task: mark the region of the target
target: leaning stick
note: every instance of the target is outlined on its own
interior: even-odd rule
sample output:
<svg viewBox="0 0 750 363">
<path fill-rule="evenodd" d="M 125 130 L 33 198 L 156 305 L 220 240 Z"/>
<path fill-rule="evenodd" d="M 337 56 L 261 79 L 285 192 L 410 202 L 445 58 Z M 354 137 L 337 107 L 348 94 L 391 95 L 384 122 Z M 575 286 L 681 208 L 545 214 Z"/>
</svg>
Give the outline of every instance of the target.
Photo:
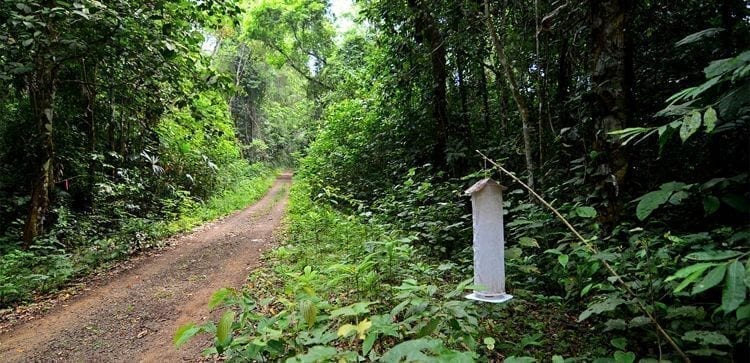
<svg viewBox="0 0 750 363">
<path fill-rule="evenodd" d="M 670 344 L 686 363 L 690 362 L 689 358 L 673 339 L 668 332 L 666 332 L 653 315 L 648 310 L 641 300 L 625 282 L 622 278 L 606 260 L 601 261 L 612 277 L 614 277 L 627 294 L 631 296 L 636 302 L 640 310 L 649 318 L 656 328 L 656 329 Z M 487 161 L 521 185 L 527 190 L 545 206 L 553 212 L 584 245 L 594 254 L 598 253 L 597 248 L 581 235 L 559 211 L 551 205 L 542 197 L 515 175 L 478 150 L 474 150 Z"/>
</svg>

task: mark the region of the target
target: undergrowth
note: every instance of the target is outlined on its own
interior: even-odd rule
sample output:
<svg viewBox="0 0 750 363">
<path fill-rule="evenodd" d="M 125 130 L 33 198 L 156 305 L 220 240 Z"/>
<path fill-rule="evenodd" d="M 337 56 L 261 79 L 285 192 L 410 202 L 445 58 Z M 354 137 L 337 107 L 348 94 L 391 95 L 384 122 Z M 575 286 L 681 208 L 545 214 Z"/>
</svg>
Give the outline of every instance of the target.
<svg viewBox="0 0 750 363">
<path fill-rule="evenodd" d="M 415 247 L 419 238 L 416 234 L 393 230 L 380 224 L 364 223 L 361 218 L 343 214 L 310 199 L 310 187 L 299 181 L 292 188 L 289 214 L 287 220 L 287 242 L 268 254 L 265 266 L 253 272 L 243 290 L 221 289 L 210 300 L 209 307 L 225 309 L 221 320 L 200 325 L 190 324 L 180 327 L 173 340 L 179 347 L 197 333 L 208 333 L 215 337 L 213 346 L 203 353 L 210 355 L 222 355 L 230 360 L 251 361 L 276 361 L 286 357 L 287 362 L 348 361 L 494 361 L 504 359 L 508 362 L 529 361 L 536 359 L 562 361 L 563 356 L 575 356 L 590 360 L 597 356 L 612 356 L 614 348 L 608 341 L 609 337 L 595 330 L 586 322 L 576 323 L 577 311 L 569 311 L 560 298 L 535 295 L 521 288 L 525 281 L 509 281 L 510 292 L 517 297 L 509 303 L 500 305 L 474 303 L 464 298 L 471 288 L 470 261 L 465 259 L 457 263 L 434 260 Z"/>
<path fill-rule="evenodd" d="M 125 215 L 121 220 L 98 220 L 98 214 L 75 215 L 62 207 L 57 209 L 58 220 L 55 229 L 35 242 L 27 251 L 17 248 L 4 251 L 0 259 L 0 309 L 29 301 L 32 297 L 56 291 L 74 278 L 82 276 L 141 250 L 159 246 L 166 237 L 189 230 L 196 226 L 243 208 L 259 199 L 269 189 L 275 178 L 275 172 L 267 166 L 257 164 L 240 168 L 232 173 L 236 181 L 227 183 L 228 187 L 203 202 L 185 196 L 177 202 L 177 212 L 163 216 L 153 215 L 138 217 Z M 102 228 L 105 223 L 116 224 L 109 228 Z"/>
</svg>

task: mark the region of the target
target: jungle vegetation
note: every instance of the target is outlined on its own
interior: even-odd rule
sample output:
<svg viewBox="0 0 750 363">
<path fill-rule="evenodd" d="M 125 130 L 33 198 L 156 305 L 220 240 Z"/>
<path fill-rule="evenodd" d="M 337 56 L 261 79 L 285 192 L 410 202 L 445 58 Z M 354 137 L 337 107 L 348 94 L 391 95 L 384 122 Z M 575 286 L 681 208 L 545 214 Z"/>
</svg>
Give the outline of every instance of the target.
<svg viewBox="0 0 750 363">
<path fill-rule="evenodd" d="M 105 262 L 158 243 L 161 236 L 215 216 L 216 205 L 252 185 L 261 190 L 274 165 L 296 168 L 285 240 L 249 278 L 247 288 L 219 290 L 208 304 L 225 311 L 220 321 L 182 327 L 174 336 L 178 346 L 197 333 L 212 333 L 215 345 L 205 353 L 242 361 L 537 361 L 747 361 L 750 357 L 750 228 L 750 129 L 750 8 L 745 1 L 602 0 L 581 2 L 550 0 L 354 0 L 349 28 L 324 0 L 172 1 L 5 1 L 0 12 L 0 129 L 0 220 L 0 303 L 10 306 L 50 290 Z M 472 303 L 462 297 L 472 287 L 471 210 L 464 189 L 487 175 L 505 184 L 506 272 L 514 300 L 501 306 Z M 493 166 L 493 161 L 514 173 L 569 221 L 581 239 L 526 189 Z"/>
</svg>

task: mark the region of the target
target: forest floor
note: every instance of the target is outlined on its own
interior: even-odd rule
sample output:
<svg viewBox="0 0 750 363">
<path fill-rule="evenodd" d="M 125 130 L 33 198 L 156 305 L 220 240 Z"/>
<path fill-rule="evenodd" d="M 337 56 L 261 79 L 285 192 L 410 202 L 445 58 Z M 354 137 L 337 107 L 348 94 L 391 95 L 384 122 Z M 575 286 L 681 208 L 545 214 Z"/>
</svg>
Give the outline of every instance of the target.
<svg viewBox="0 0 750 363">
<path fill-rule="evenodd" d="M 259 266 L 262 253 L 272 247 L 286 207 L 292 174 L 282 174 L 263 198 L 252 206 L 218 221 L 203 225 L 189 234 L 172 238 L 165 249 L 130 260 L 117 272 L 97 281 L 90 281 L 79 295 L 61 301 L 46 312 L 33 314 L 17 322 L 0 326 L 3 332 L 0 336 L 0 362 L 55 361 L 138 361 L 142 362 L 200 360 L 200 351 L 210 345 L 209 337 L 196 337 L 193 343 L 176 349 L 172 343 L 172 337 L 179 326 L 189 322 L 200 322 L 217 318 L 207 307 L 210 296 L 218 289 L 224 287 L 239 287 L 245 282 L 250 271 Z"/>
</svg>

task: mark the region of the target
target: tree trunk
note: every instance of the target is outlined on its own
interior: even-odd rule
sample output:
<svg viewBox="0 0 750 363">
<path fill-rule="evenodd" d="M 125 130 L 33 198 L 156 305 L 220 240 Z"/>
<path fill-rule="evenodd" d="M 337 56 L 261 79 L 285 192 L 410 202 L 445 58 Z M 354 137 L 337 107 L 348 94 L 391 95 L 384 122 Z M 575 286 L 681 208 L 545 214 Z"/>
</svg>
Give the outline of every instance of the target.
<svg viewBox="0 0 750 363">
<path fill-rule="evenodd" d="M 89 157 L 87 181 L 87 189 L 85 192 L 84 208 L 90 211 L 94 211 L 94 194 L 96 179 L 96 170 L 97 160 L 93 157 L 96 153 L 97 135 L 97 131 L 95 119 L 96 83 L 96 64 L 89 71 L 86 61 L 82 59 L 81 63 L 83 84 L 82 89 L 84 113 L 84 119 L 88 127 L 88 147 Z"/>
<path fill-rule="evenodd" d="M 573 125 L 569 116 L 567 108 L 567 104 L 570 84 L 570 63 L 568 55 L 569 43 L 567 35 L 563 33 L 561 37 L 560 44 L 558 65 L 557 90 L 555 101 L 558 113 L 558 124 L 562 127 L 572 127 Z"/>
<path fill-rule="evenodd" d="M 490 113 L 488 92 L 487 85 L 487 78 L 484 67 L 481 63 L 478 66 L 478 71 L 480 76 L 479 80 L 480 92 L 482 99 L 482 118 L 485 132 L 490 132 Z"/>
<path fill-rule="evenodd" d="M 446 165 L 447 132 L 449 124 L 447 105 L 447 90 L 446 81 L 447 77 L 446 62 L 446 51 L 442 35 L 440 33 L 436 19 L 432 15 L 424 0 L 409 0 L 408 5 L 416 15 L 415 24 L 415 30 L 418 44 L 425 38 L 427 43 L 430 58 L 432 79 L 432 114 L 435 125 L 435 144 L 433 148 L 432 160 L 437 168 L 444 169 Z"/>
<path fill-rule="evenodd" d="M 505 54 L 502 41 L 498 35 L 493 21 L 490 12 L 488 0 L 484 0 L 485 12 L 485 18 L 487 23 L 487 27 L 491 37 L 498 61 L 500 62 L 508 84 L 521 116 L 522 126 L 522 132 L 524 144 L 524 149 L 528 176 L 527 183 L 532 190 L 534 187 L 534 165 L 531 146 L 531 140 L 529 126 L 529 110 L 524 99 L 519 90 L 517 84 L 514 74 Z"/>
<path fill-rule="evenodd" d="M 508 126 L 506 117 L 508 108 L 505 95 L 503 91 L 504 88 L 502 83 L 503 83 L 499 75 L 495 73 L 495 88 L 497 93 L 498 101 L 498 112 L 502 127 L 503 131 L 506 131 Z"/>
<path fill-rule="evenodd" d="M 453 122 L 460 138 L 468 151 L 475 150 L 474 143 L 474 139 L 472 136 L 471 117 L 471 113 L 469 109 L 469 97 L 468 97 L 465 77 L 466 73 L 464 62 L 462 61 L 468 57 L 461 51 L 457 51 L 455 62 L 457 66 L 458 85 L 458 89 L 461 106 L 461 116 L 457 123 Z M 451 167 L 455 175 L 462 175 L 469 170 L 468 157 L 461 157 L 453 160 Z"/>
<path fill-rule="evenodd" d="M 461 53 L 463 52 L 458 52 L 455 57 L 455 61 L 457 68 L 457 77 L 459 96 L 461 105 L 461 119 L 464 120 L 469 116 L 468 103 L 468 98 L 466 93 L 465 78 L 465 73 L 464 66 L 462 58 L 466 56 Z"/>
<path fill-rule="evenodd" d="M 53 66 L 42 60 L 37 62 L 37 69 L 29 78 L 29 93 L 33 118 L 37 122 L 38 132 L 38 144 L 39 150 L 37 166 L 37 173 L 33 182 L 30 205 L 23 232 L 24 247 L 29 248 L 34 238 L 43 233 L 44 223 L 50 204 L 50 192 L 53 186 L 54 147 L 53 138 L 53 122 L 54 112 L 53 108 L 56 88 L 56 72 Z"/>
<path fill-rule="evenodd" d="M 627 158 L 618 141 L 611 141 L 608 132 L 623 129 L 626 125 L 627 116 L 628 90 L 626 82 L 626 38 L 627 0 L 591 0 L 591 23 L 592 35 L 591 58 L 591 72 L 592 84 L 591 111 L 595 125 L 593 146 L 600 156 L 595 162 L 597 167 L 593 180 L 596 188 L 601 194 L 600 222 L 607 226 L 613 225 L 617 220 L 622 203 L 618 198 L 624 182 L 628 166 Z"/>
<path fill-rule="evenodd" d="M 543 69 L 540 54 L 540 35 L 541 31 L 539 13 L 539 7 L 538 0 L 535 0 L 534 6 L 535 16 L 535 57 L 537 80 L 537 90 L 536 94 L 538 99 L 537 119 L 538 123 L 537 129 L 538 143 L 538 151 L 539 167 L 542 168 L 544 163 L 543 134 L 543 117 L 545 98 L 542 71 Z M 543 184 L 542 180 L 544 174 L 540 172 L 539 183 Z"/>
</svg>

